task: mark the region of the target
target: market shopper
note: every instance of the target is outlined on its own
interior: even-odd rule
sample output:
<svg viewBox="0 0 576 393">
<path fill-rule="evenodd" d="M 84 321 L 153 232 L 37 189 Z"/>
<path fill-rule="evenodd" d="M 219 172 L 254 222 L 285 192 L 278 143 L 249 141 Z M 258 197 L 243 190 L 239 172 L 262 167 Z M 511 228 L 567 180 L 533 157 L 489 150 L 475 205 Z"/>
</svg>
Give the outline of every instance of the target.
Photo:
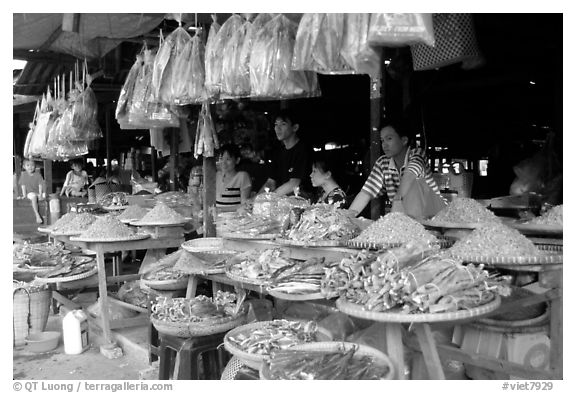
<svg viewBox="0 0 576 393">
<path fill-rule="evenodd" d="M 288 195 L 294 193 L 297 188 L 299 195 L 307 197 L 311 192 L 311 185 L 309 176 L 309 172 L 311 165 L 312 149 L 299 138 L 297 131 L 301 128 L 296 115 L 288 110 L 282 110 L 277 115 L 275 121 L 275 131 L 277 138 L 284 146 L 272 162 L 271 174 L 260 190 L 259 193 L 263 192 L 266 188 L 280 195 Z"/>
<path fill-rule="evenodd" d="M 36 221 L 40 225 L 43 221 L 41 215 L 39 214 L 38 201 L 44 199 L 44 180 L 40 173 L 36 172 L 36 166 L 34 161 L 26 158 L 23 163 L 23 167 L 25 171 L 21 173 L 20 178 L 18 182 L 21 188 L 22 194 L 21 198 L 26 198 L 30 200 L 35 215 Z"/>
<path fill-rule="evenodd" d="M 349 209 L 354 216 L 358 215 L 366 207 L 370 200 L 385 194 L 392 203 L 392 211 L 399 211 L 418 218 L 422 218 L 435 214 L 446 205 L 446 201 L 441 197 L 439 188 L 433 178 L 431 169 L 428 164 L 424 149 L 410 147 L 410 136 L 404 127 L 397 123 L 391 123 L 382 128 L 380 134 L 384 154 L 377 159 L 368 178 L 359 194 L 355 198 Z"/>
<path fill-rule="evenodd" d="M 252 185 L 250 177 L 246 171 L 239 171 L 235 168 L 239 162 L 241 157 L 238 147 L 232 144 L 226 144 L 220 148 L 220 169 L 216 174 L 216 207 L 221 210 L 226 211 L 234 211 L 242 205 L 246 204 L 250 196 Z"/>
<path fill-rule="evenodd" d="M 87 172 L 83 168 L 83 163 L 79 160 L 71 161 L 71 166 L 72 170 L 67 173 L 65 181 L 61 191 L 60 195 L 73 196 L 77 196 L 84 197 L 87 193 L 85 188 L 88 184 L 88 176 Z"/>
<path fill-rule="evenodd" d="M 323 155 L 317 155 L 313 157 L 312 170 L 310 177 L 312 186 L 320 188 L 320 193 L 315 202 L 318 203 L 326 203 L 330 204 L 341 203 L 345 203 L 346 198 L 346 194 L 334 179 L 333 174 L 333 163 Z"/>
</svg>

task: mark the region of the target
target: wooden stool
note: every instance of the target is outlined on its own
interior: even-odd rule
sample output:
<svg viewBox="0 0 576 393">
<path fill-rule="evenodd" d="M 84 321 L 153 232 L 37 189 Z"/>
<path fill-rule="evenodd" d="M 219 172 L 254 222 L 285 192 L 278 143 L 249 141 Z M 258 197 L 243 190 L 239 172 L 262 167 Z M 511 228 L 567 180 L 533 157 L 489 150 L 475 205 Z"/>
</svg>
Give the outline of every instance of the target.
<svg viewBox="0 0 576 393">
<path fill-rule="evenodd" d="M 227 355 L 225 350 L 217 348 L 222 344 L 225 332 L 210 335 L 190 338 L 183 338 L 159 333 L 159 344 L 158 355 L 160 359 L 159 370 L 159 380 L 166 380 L 170 379 L 179 380 L 195 380 L 200 379 L 199 364 L 200 354 L 202 356 L 204 371 L 204 379 L 219 379 L 225 364 L 228 359 L 223 358 Z"/>
</svg>

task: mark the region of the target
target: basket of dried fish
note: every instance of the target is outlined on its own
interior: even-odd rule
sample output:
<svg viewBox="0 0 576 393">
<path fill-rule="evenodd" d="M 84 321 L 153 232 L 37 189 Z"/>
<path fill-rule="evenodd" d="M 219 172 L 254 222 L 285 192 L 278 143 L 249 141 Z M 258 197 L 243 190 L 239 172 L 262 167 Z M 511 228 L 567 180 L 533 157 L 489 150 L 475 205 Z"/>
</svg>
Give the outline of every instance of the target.
<svg viewBox="0 0 576 393">
<path fill-rule="evenodd" d="M 528 235 L 552 235 L 561 236 L 563 233 L 563 205 L 559 205 L 552 208 L 541 215 L 530 220 L 519 220 L 508 224 L 522 233 Z"/>
<path fill-rule="evenodd" d="M 95 222 L 98 217 L 90 213 L 79 213 L 74 216 L 72 220 L 65 225 L 59 222 L 55 223 L 58 224 L 57 228 L 52 231 L 52 236 L 74 236 L 79 235 L 88 228 L 91 224 Z"/>
<path fill-rule="evenodd" d="M 182 226 L 192 219 L 185 217 L 170 207 L 163 203 L 157 203 L 155 207 L 148 212 L 139 220 L 131 222 L 131 225 L 142 226 Z"/>
<path fill-rule="evenodd" d="M 189 252 L 183 249 L 181 254 L 174 266 L 174 270 L 177 271 L 188 274 L 203 275 L 225 273 L 226 262 L 239 252 L 231 250 L 220 250 L 201 252 Z"/>
<path fill-rule="evenodd" d="M 418 242 L 429 244 L 434 244 L 438 242 L 437 238 L 433 234 L 429 232 L 419 223 L 413 219 L 402 213 L 397 212 L 393 212 L 385 215 L 370 225 L 356 237 L 346 242 L 347 247 L 356 248 L 383 249 L 397 247 L 404 244 Z"/>
<path fill-rule="evenodd" d="M 459 229 L 473 229 L 478 228 L 482 223 L 500 222 L 500 220 L 496 215 L 474 199 L 461 197 L 453 200 L 442 210 L 429 220 L 422 221 L 422 224 L 433 227 Z"/>
<path fill-rule="evenodd" d="M 238 282 L 249 284 L 262 286 L 263 287 L 268 285 L 271 275 L 278 269 L 292 264 L 292 261 L 287 256 L 288 251 L 281 248 L 272 248 L 264 250 L 252 250 L 238 254 L 228 260 L 226 264 L 225 273 L 228 277 Z"/>
<path fill-rule="evenodd" d="M 66 255 L 61 259 L 61 263 L 48 272 L 36 275 L 36 281 L 43 283 L 57 283 L 75 281 L 89 277 L 97 273 L 98 271 L 94 257 L 82 256 Z"/>
<path fill-rule="evenodd" d="M 274 297 L 286 300 L 297 301 L 304 301 L 325 298 L 321 291 L 321 282 L 324 275 L 324 258 L 313 257 L 305 261 L 295 261 L 289 265 L 278 269 L 270 276 L 267 292 Z"/>
<path fill-rule="evenodd" d="M 555 249 L 550 247 L 541 249 L 517 230 L 504 224 L 492 223 L 488 223 L 473 231 L 465 237 L 457 241 L 447 252 L 454 257 L 467 262 L 480 263 L 492 265 L 528 265 L 551 264 L 559 264 L 563 262 L 563 254 Z"/>
<path fill-rule="evenodd" d="M 256 322 L 240 326 L 228 332 L 224 338 L 224 345 L 225 349 L 235 356 L 247 366 L 255 369 L 259 369 L 263 361 L 269 358 L 271 351 L 277 349 L 285 349 L 293 346 L 299 344 L 316 341 L 325 341 L 329 336 L 328 332 L 313 321 L 303 322 L 299 321 L 277 320 Z"/>
<path fill-rule="evenodd" d="M 245 295 L 239 297 L 235 294 L 220 291 L 212 298 L 201 295 L 192 299 L 178 298 L 167 299 L 159 296 L 157 303 L 152 305 L 151 322 L 160 333 L 185 338 L 215 334 L 227 331 L 241 325 L 246 322 L 247 307 L 243 304 Z"/>
<path fill-rule="evenodd" d="M 148 238 L 149 234 L 143 234 L 137 233 L 125 224 L 121 223 L 116 217 L 109 215 L 100 217 L 84 231 L 79 236 L 70 238 L 72 241 L 93 242 L 114 242 L 140 240 Z"/>
<path fill-rule="evenodd" d="M 260 371 L 260 379 L 267 380 L 391 380 L 394 376 L 394 366 L 389 357 L 377 349 L 364 345 L 346 342 L 321 342 L 296 345 L 288 349 L 272 352 L 269 359 L 263 362 Z"/>
<path fill-rule="evenodd" d="M 162 268 L 156 269 L 145 274 L 141 279 L 142 283 L 147 287 L 158 290 L 177 290 L 186 288 L 188 283 L 188 275 L 181 272 L 177 271 L 172 267 L 168 266 L 163 266 Z"/>
</svg>

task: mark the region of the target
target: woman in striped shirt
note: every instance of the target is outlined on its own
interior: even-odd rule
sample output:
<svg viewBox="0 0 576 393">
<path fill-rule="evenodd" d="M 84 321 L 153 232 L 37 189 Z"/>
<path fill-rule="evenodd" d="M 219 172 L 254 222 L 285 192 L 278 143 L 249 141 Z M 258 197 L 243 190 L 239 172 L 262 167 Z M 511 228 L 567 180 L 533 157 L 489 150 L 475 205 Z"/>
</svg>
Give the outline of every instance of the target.
<svg viewBox="0 0 576 393">
<path fill-rule="evenodd" d="M 358 215 L 366 207 L 370 200 L 386 193 L 388 198 L 392 203 L 392 211 L 403 211 L 402 200 L 407 194 L 417 179 L 424 179 L 427 184 L 436 194 L 440 195 L 439 189 L 432 176 L 432 172 L 427 162 L 427 158 L 423 149 L 419 148 L 411 148 L 409 144 L 410 140 L 409 136 L 403 128 L 395 124 L 390 124 L 381 129 L 380 135 L 384 155 L 378 158 L 360 193 L 356 196 L 349 209 L 354 216 Z"/>
<path fill-rule="evenodd" d="M 221 211 L 235 211 L 248 200 L 252 188 L 250 177 L 247 172 L 236 170 L 236 166 L 240 160 L 240 151 L 235 145 L 227 144 L 220 149 L 220 169 L 216 174 L 216 207 Z"/>
</svg>

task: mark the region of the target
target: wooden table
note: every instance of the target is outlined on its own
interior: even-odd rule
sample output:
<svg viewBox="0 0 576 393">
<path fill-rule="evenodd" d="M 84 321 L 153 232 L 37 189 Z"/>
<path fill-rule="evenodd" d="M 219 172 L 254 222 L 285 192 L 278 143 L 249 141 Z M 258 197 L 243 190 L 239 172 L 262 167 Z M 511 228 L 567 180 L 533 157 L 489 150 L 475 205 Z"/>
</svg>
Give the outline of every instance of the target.
<svg viewBox="0 0 576 393">
<path fill-rule="evenodd" d="M 70 240 L 70 236 L 55 236 L 56 240 L 77 246 L 85 250 L 91 251 L 96 253 L 96 257 L 98 272 L 99 304 L 101 316 L 102 328 L 105 344 L 112 343 L 111 338 L 111 331 L 109 315 L 107 281 L 105 266 L 104 254 L 110 252 L 137 250 L 148 250 L 142 264 L 148 265 L 154 263 L 165 254 L 166 248 L 178 247 L 184 242 L 184 237 L 174 238 L 154 239 L 150 238 L 142 240 L 111 242 L 100 242 L 96 241 L 84 242 Z"/>
</svg>

